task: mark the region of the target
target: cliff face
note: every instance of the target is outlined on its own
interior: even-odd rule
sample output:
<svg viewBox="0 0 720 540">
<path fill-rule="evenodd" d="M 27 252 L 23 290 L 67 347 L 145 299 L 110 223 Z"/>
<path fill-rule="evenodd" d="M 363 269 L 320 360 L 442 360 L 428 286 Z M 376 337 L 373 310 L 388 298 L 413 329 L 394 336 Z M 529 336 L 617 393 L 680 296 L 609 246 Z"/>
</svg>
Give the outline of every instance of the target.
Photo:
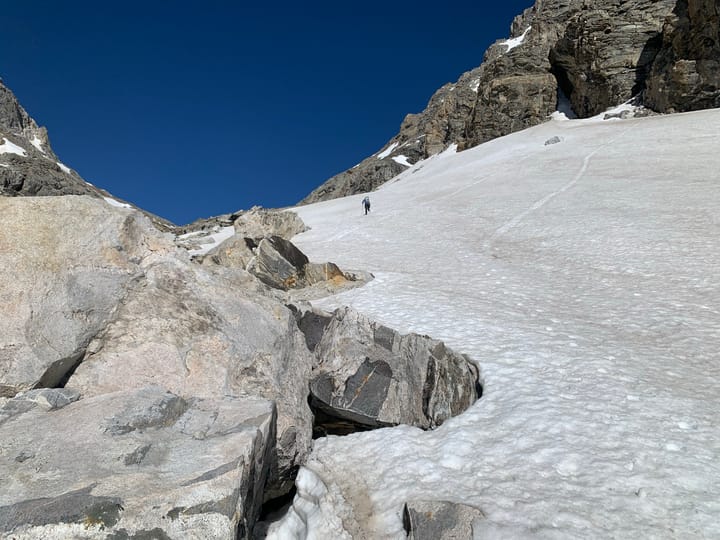
<svg viewBox="0 0 720 540">
<path fill-rule="evenodd" d="M 666 19 L 661 49 L 654 62 L 648 78 L 645 99 L 646 105 L 661 112 L 678 112 L 720 107 L 720 0 L 679 0 L 672 14 Z"/>
<path fill-rule="evenodd" d="M 446 85 L 436 92 L 423 112 L 406 116 L 398 134 L 387 143 L 382 151 L 330 179 L 300 202 L 308 203 L 372 190 L 418 161 L 437 153 L 454 144 L 461 150 L 543 122 L 557 109 L 561 92 L 567 97 L 575 114 L 580 118 L 592 116 L 639 95 L 645 95 L 645 105 L 660 112 L 682 111 L 720 106 L 720 55 L 718 35 L 718 0 L 604 0 L 596 2 L 585 0 L 539 0 L 512 22 L 510 39 L 496 42 L 488 50 L 480 66 L 462 75 L 456 83 Z"/>
</svg>

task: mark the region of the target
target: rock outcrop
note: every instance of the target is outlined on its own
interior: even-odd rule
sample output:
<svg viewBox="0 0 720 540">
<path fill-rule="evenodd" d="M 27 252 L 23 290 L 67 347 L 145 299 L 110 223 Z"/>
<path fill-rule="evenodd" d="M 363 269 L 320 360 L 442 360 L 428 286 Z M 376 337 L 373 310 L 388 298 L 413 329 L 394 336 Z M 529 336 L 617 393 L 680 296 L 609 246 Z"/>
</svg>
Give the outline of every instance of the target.
<svg viewBox="0 0 720 540">
<path fill-rule="evenodd" d="M 349 308 L 337 309 L 329 322 L 319 321 L 323 327 L 322 336 L 313 348 L 318 360 L 310 384 L 311 404 L 324 414 L 363 426 L 377 427 L 407 424 L 426 429 L 437 427 L 446 420 L 461 413 L 474 403 L 481 393 L 478 369 L 468 358 L 449 349 L 442 342 L 415 334 L 404 335 L 370 320 Z"/>
<path fill-rule="evenodd" d="M 293 212 L 262 209 L 257 207 L 245 213 L 238 213 L 233 224 L 234 234 L 202 255 L 195 255 L 194 259 L 207 267 L 225 267 L 245 270 L 271 289 L 288 292 L 288 299 L 294 301 L 325 296 L 362 285 L 374 277 L 370 274 L 362 271 L 344 272 L 332 262 L 314 263 L 289 240 L 294 236 L 308 229 L 301 219 Z M 191 252 L 197 248 L 195 231 L 176 238 L 177 243 Z"/>
<path fill-rule="evenodd" d="M 185 400 L 156 386 L 98 396 L 55 407 L 52 412 L 21 395 L 11 400 L 0 410 L 0 476 L 4 482 L 0 495 L 0 536 L 20 540 L 41 538 L 130 539 L 206 538 L 219 540 L 251 538 L 252 527 L 259 514 L 262 490 L 267 474 L 268 457 L 274 445 L 275 410 L 272 403 L 256 397 Z M 59 397 L 49 401 L 56 403 L 65 398 L 62 390 L 45 390 L 45 394 L 57 393 Z"/>
<path fill-rule="evenodd" d="M 327 181 L 300 202 L 308 203 L 370 191 L 417 163 L 454 145 L 461 150 L 543 122 L 567 99 L 578 117 L 589 117 L 643 94 L 646 105 L 659 112 L 685 111 L 720 106 L 720 48 L 717 0 L 639 0 L 631 2 L 572 0 L 539 0 L 512 22 L 510 39 L 496 42 L 487 50 L 480 66 L 462 75 L 456 83 L 445 85 L 434 94 L 423 112 L 406 116 L 398 133 L 377 153 Z"/>
<path fill-rule="evenodd" d="M 256 240 L 268 236 L 278 236 L 289 240 L 294 236 L 308 230 L 308 228 L 302 220 L 295 212 L 271 210 L 258 207 L 254 207 L 246 212 L 239 213 L 233 223 L 237 235 L 248 238 L 252 238 Z"/>
<path fill-rule="evenodd" d="M 0 396 L 11 397 L 19 392 L 39 386 L 56 386 L 82 357 L 89 342 L 107 325 L 130 283 L 141 274 L 141 260 L 152 253 L 167 253 L 174 249 L 171 239 L 155 230 L 141 214 L 120 208 L 114 209 L 101 200 L 84 197 L 47 198 L 0 198 L 0 266 L 2 278 L 0 291 Z"/>
<path fill-rule="evenodd" d="M 660 112 L 678 112 L 720 107 L 720 0 L 679 0 L 674 11 L 666 20 L 663 30 L 662 46 L 653 64 L 648 77 L 645 98 L 646 105 Z"/>
<path fill-rule="evenodd" d="M 291 312 L 270 295 L 260 294 L 264 288 L 248 272 L 227 268 L 204 269 L 175 247 L 170 235 L 160 233 L 142 214 L 131 209 L 113 207 L 98 199 L 70 196 L 39 198 L 0 198 L 0 250 L 2 254 L 0 294 L 0 390 L 6 399 L 31 388 L 63 385 L 79 390 L 84 398 L 156 384 L 186 399 L 215 397 L 219 395 L 254 395 L 277 402 L 277 449 L 270 473 L 274 489 L 290 489 L 295 471 L 310 447 L 312 419 L 307 403 L 307 382 L 313 360 Z"/>
</svg>

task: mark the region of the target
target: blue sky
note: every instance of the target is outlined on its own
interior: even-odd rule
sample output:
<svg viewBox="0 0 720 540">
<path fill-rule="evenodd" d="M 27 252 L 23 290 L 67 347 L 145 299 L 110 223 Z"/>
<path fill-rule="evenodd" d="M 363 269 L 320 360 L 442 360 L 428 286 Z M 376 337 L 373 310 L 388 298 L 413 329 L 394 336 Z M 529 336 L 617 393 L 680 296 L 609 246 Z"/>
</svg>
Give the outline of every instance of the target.
<svg viewBox="0 0 720 540">
<path fill-rule="evenodd" d="M 55 153 L 88 181 L 178 224 L 254 206 L 277 207 L 292 205 L 331 176 L 350 167 L 377 150 L 396 133 L 405 114 L 420 112 L 436 89 L 480 64 L 486 48 L 495 40 L 508 37 L 511 18 L 533 4 L 532 0 L 496 2 L 458 2 L 446 5 L 417 2 L 333 2 L 293 3 L 185 2 L 128 0 L 124 2 L 12 2 L 2 6 L 0 41 L 0 75 L 39 124 L 47 126 Z"/>
</svg>

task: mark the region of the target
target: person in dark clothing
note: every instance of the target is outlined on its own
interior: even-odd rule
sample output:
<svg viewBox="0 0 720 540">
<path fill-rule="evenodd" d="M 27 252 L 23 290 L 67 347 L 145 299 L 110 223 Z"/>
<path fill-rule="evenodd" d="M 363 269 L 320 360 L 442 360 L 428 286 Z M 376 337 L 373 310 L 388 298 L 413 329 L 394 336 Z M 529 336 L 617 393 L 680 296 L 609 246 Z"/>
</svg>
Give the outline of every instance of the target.
<svg viewBox="0 0 720 540">
<path fill-rule="evenodd" d="M 362 200 L 362 204 L 365 211 L 365 215 L 367 215 L 370 211 L 370 206 L 371 208 L 370 201 L 370 200 L 368 196 L 367 196 Z"/>
</svg>

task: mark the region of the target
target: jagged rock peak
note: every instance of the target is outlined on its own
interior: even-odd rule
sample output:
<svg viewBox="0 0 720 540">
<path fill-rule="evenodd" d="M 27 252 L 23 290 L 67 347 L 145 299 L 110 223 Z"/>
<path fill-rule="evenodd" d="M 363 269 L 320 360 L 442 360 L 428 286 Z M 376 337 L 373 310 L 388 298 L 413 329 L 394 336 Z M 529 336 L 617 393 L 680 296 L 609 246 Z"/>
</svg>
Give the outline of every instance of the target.
<svg viewBox="0 0 720 540">
<path fill-rule="evenodd" d="M 0 130 L 26 136 L 28 131 L 33 131 L 39 129 L 36 123 L 20 104 L 15 96 L 10 89 L 6 86 L 0 77 Z"/>
<path fill-rule="evenodd" d="M 307 196 L 301 203 L 309 203 L 372 190 L 404 171 L 417 162 L 455 145 L 462 150 L 501 136 L 545 122 L 557 108 L 561 95 L 567 96 L 575 114 L 581 118 L 598 115 L 608 108 L 645 94 L 647 105 L 659 112 L 683 111 L 720 106 L 720 44 L 718 20 L 720 0 L 538 0 L 513 21 L 509 39 L 499 40 L 489 47 L 480 66 L 462 75 L 456 83 L 445 85 L 434 94 L 423 112 L 406 116 L 398 133 L 377 153 L 330 179 Z"/>
</svg>

